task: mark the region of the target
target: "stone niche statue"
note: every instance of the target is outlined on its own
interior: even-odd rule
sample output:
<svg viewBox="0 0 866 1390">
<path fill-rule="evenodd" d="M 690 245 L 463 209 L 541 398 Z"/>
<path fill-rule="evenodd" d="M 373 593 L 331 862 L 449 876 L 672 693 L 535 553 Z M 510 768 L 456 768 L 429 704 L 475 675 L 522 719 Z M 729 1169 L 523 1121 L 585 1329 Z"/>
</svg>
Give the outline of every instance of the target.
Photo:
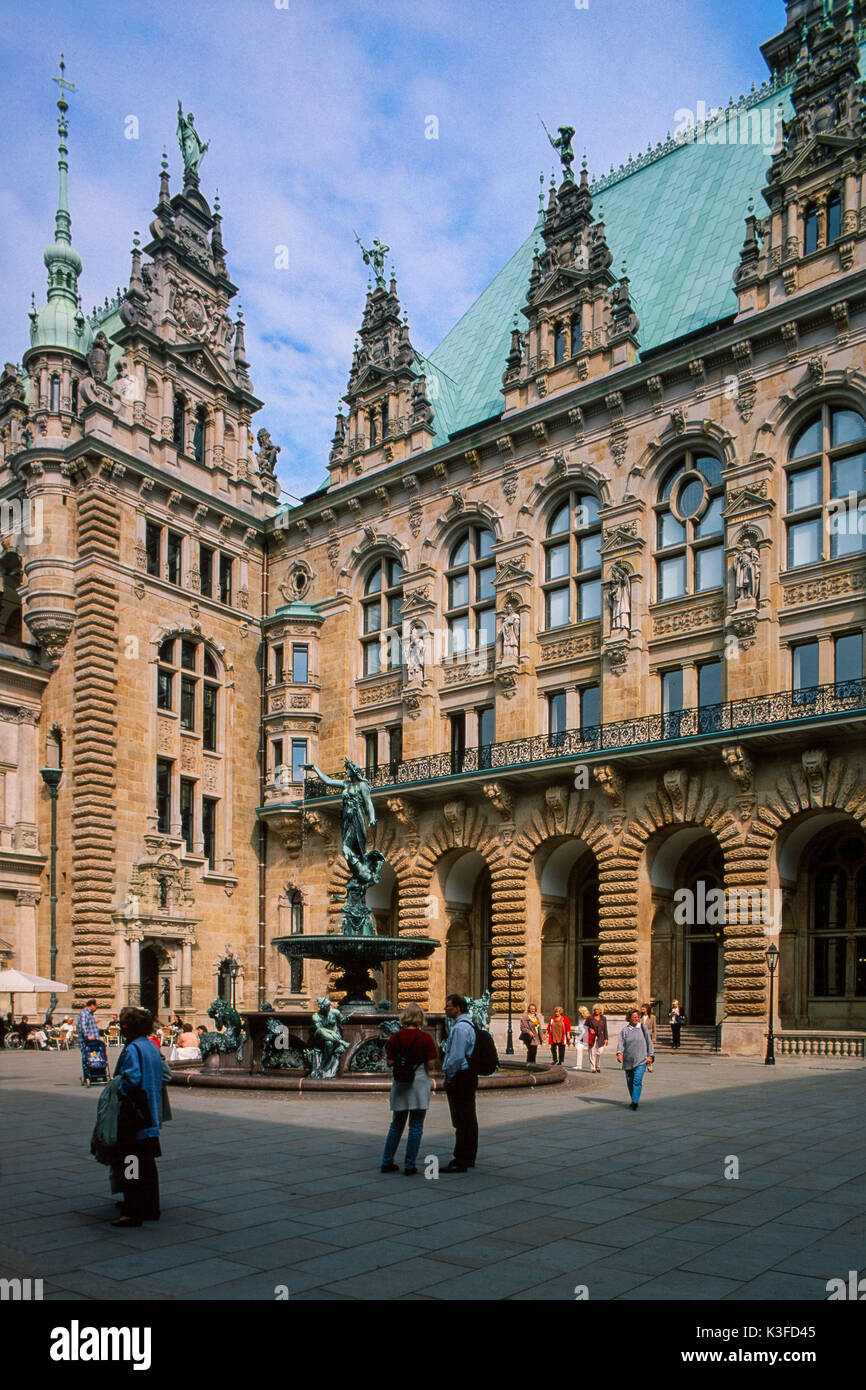
<svg viewBox="0 0 866 1390">
<path fill-rule="evenodd" d="M 519 661 L 520 643 L 520 615 L 514 605 L 509 603 L 506 607 L 500 621 L 500 659 L 505 664 L 515 664 Z"/>
<path fill-rule="evenodd" d="M 341 1055 L 349 1047 L 349 1043 L 343 1038 L 340 1025 L 344 1021 L 344 1017 L 327 996 L 317 999 L 318 1009 L 312 1016 L 313 1038 L 313 1047 L 305 1052 L 307 1064 L 311 1067 L 310 1077 L 317 1079 L 328 1079 L 336 1075 Z"/>
<path fill-rule="evenodd" d="M 760 577 L 760 556 L 751 535 L 746 534 L 742 539 L 734 555 L 733 566 L 737 608 L 757 608 Z"/>
<path fill-rule="evenodd" d="M 406 650 L 406 660 L 408 680 L 410 684 L 422 684 L 425 677 L 425 645 L 426 633 L 421 624 L 417 623 L 411 627 Z"/>
<path fill-rule="evenodd" d="M 278 455 L 281 450 L 280 446 L 274 445 L 268 430 L 260 427 L 256 436 L 259 448 L 259 453 L 257 457 L 259 473 L 271 478 L 275 476 Z"/>
<path fill-rule="evenodd" d="M 611 631 L 629 633 L 631 625 L 631 575 L 623 564 L 613 564 L 608 591 L 608 598 L 611 614 Z"/>
</svg>

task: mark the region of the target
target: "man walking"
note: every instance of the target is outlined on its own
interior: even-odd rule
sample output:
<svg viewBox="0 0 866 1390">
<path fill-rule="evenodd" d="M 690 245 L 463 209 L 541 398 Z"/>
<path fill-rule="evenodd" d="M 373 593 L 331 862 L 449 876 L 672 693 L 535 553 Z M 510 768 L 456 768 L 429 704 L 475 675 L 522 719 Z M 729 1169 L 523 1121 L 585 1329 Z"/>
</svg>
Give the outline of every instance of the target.
<svg viewBox="0 0 866 1390">
<path fill-rule="evenodd" d="M 455 1130 L 454 1158 L 440 1171 L 445 1172 L 464 1172 L 475 1166 L 478 1144 L 478 1129 L 476 1106 L 477 1075 L 469 1060 L 474 1052 L 476 1040 L 474 1027 L 469 1017 L 467 1001 L 461 994 L 450 994 L 445 1001 L 445 1013 L 453 1022 L 446 1041 L 443 1062 L 446 1092 L 452 1124 Z"/>
<path fill-rule="evenodd" d="M 100 1032 L 95 1017 L 97 1003 L 96 999 L 89 999 L 79 1013 L 76 1024 L 76 1035 L 81 1053 L 82 1067 L 82 1075 L 86 1078 L 85 1051 L 87 1044 L 99 1040 Z"/>
<path fill-rule="evenodd" d="M 638 1110 L 643 1079 L 647 1063 L 653 1056 L 653 1044 L 648 1029 L 641 1019 L 640 1012 L 636 1007 L 630 1012 L 627 1022 L 620 1032 L 617 1051 L 617 1059 L 623 1066 L 630 1098 L 630 1109 L 634 1111 Z"/>
</svg>

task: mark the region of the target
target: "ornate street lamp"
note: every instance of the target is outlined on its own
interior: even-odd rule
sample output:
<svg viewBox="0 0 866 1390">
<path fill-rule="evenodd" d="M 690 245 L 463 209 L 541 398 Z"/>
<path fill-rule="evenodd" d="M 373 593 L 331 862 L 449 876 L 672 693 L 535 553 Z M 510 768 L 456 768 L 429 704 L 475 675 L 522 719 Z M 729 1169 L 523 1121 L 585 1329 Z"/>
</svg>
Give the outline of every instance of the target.
<svg viewBox="0 0 866 1390">
<path fill-rule="evenodd" d="M 775 1065 L 774 1044 L 774 1029 L 773 1025 L 774 1009 L 774 983 L 776 970 L 779 962 L 780 953 L 775 943 L 771 943 L 766 953 L 767 962 L 770 980 L 769 1007 L 769 1025 L 767 1039 L 767 1047 L 765 1059 L 765 1065 Z"/>
<path fill-rule="evenodd" d="M 239 966 L 237 960 L 232 958 L 229 965 L 231 1004 L 232 1009 L 236 1009 L 236 982 L 239 971 Z"/>
<path fill-rule="evenodd" d="M 57 955 L 56 922 L 57 889 L 56 876 L 57 844 L 57 801 L 62 772 L 60 765 L 60 748 L 58 743 L 53 737 L 48 740 L 48 751 L 49 765 L 40 768 L 40 774 L 51 798 L 50 825 L 50 961 L 49 976 L 53 981 L 56 977 L 56 961 Z M 52 992 L 45 1017 L 46 1021 L 50 1019 L 57 1004 L 57 995 Z"/>
<path fill-rule="evenodd" d="M 509 951 L 505 958 L 505 965 L 508 981 L 508 1027 L 505 1053 L 508 1057 L 514 1055 L 512 1023 L 512 983 L 516 962 L 516 958 L 513 951 Z"/>
</svg>

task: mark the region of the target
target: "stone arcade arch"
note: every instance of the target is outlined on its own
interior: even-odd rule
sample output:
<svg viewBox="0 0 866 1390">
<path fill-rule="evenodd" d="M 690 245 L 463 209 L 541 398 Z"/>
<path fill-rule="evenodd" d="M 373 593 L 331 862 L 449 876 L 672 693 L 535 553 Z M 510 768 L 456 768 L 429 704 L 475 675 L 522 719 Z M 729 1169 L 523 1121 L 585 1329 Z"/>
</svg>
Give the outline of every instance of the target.
<svg viewBox="0 0 866 1390">
<path fill-rule="evenodd" d="M 561 1004 L 572 1019 L 578 1003 L 594 1004 L 598 993 L 599 916 L 598 864 L 592 851 L 582 839 L 547 840 L 535 852 L 534 861 L 541 912 L 540 967 L 540 1007 L 547 1018 L 555 1005 Z"/>
</svg>

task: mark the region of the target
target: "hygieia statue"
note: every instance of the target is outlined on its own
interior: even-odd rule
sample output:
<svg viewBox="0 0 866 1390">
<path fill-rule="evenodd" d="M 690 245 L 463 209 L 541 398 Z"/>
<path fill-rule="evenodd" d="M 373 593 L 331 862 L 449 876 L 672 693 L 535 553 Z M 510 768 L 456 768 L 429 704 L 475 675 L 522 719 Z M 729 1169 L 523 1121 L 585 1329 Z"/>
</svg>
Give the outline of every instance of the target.
<svg viewBox="0 0 866 1390">
<path fill-rule="evenodd" d="M 305 770 L 311 770 L 324 784 L 341 790 L 341 828 L 342 852 L 351 872 L 347 885 L 346 898 L 342 913 L 342 931 L 344 936 L 373 936 L 377 934 L 370 910 L 366 903 L 366 891 L 378 882 L 386 858 L 377 850 L 366 851 L 368 829 L 377 821 L 369 783 L 361 768 L 349 759 L 344 759 L 345 778 L 328 777 L 314 764 L 305 764 Z"/>
</svg>

